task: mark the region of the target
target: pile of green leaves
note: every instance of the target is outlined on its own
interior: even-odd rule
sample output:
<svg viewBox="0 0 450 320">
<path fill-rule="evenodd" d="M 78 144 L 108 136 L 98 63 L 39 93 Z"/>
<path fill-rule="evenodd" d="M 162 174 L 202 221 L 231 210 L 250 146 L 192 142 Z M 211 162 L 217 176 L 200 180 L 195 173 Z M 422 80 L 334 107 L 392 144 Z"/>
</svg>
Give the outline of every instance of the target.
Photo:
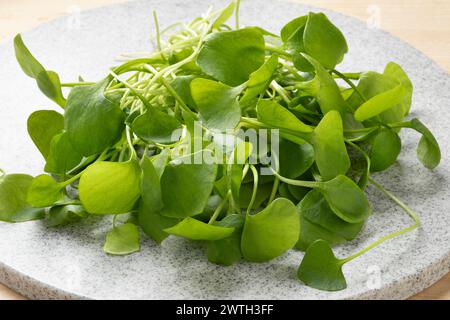
<svg viewBox="0 0 450 320">
<path fill-rule="evenodd" d="M 417 227 L 419 222 L 415 213 L 370 177 L 372 173 L 386 170 L 395 163 L 401 149 L 399 133 L 402 128 L 413 129 L 421 135 L 416 155 L 426 168 L 433 169 L 440 161 L 439 146 L 430 131 L 417 119 L 407 119 L 410 110 L 413 86 L 406 73 L 393 61 L 382 72 L 341 73 L 335 69 L 349 50 L 343 34 L 323 13 L 309 13 L 287 23 L 278 35 L 257 27 L 239 28 L 238 1 L 221 10 L 211 12 L 188 23 L 177 23 L 160 31 L 155 14 L 157 51 L 138 55 L 127 55 L 127 61 L 111 69 L 105 78 L 97 82 L 89 82 L 80 78 L 76 83 L 61 83 L 58 74 L 48 70 L 35 59 L 18 35 L 14 41 L 16 57 L 25 74 L 34 79 L 42 92 L 64 111 L 40 110 L 31 114 L 28 120 L 29 135 L 45 159 L 45 174 L 34 177 L 23 174 L 2 174 L 0 178 L 0 220 L 10 222 L 45 219 L 51 227 L 77 222 L 95 215 L 112 215 L 112 229 L 106 235 L 105 252 L 116 255 L 128 254 L 140 250 L 140 231 L 158 243 L 171 235 L 205 243 L 208 261 L 229 266 L 241 260 L 264 262 L 275 258 L 294 248 L 306 252 L 298 270 L 298 278 L 308 286 L 325 290 L 341 290 L 347 286 L 341 267 L 378 244 Z M 278 129 L 281 137 L 276 169 L 273 175 L 262 175 L 260 170 L 266 164 L 237 164 L 230 160 L 240 155 L 248 159 L 255 146 L 246 141 L 233 145 L 223 164 L 185 164 L 179 157 L 215 156 L 216 148 L 206 148 L 198 154 L 191 154 L 193 144 L 210 145 L 226 130 L 251 129 Z M 372 212 L 364 190 L 369 182 L 386 194 L 414 218 L 414 225 L 383 238 L 352 256 L 342 259 L 336 258 L 331 249 L 333 245 L 356 239 Z M 195 135 L 194 121 L 202 121 L 201 136 Z M 234 13 L 236 17 L 235 29 L 225 23 Z M 177 129 L 182 133 L 175 140 L 172 134 Z"/>
</svg>

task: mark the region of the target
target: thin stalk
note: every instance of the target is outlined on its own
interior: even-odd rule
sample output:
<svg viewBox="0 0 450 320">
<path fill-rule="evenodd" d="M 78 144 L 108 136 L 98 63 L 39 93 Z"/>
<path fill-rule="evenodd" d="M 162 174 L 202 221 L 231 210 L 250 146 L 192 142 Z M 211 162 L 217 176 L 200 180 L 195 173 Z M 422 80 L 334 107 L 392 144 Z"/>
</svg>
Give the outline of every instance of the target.
<svg viewBox="0 0 450 320">
<path fill-rule="evenodd" d="M 253 174 L 253 190 L 250 202 L 248 207 L 247 208 L 246 214 L 248 215 L 252 209 L 255 202 L 258 189 L 258 174 L 257 170 L 254 165 L 250 165 L 250 168 Z"/>
<path fill-rule="evenodd" d="M 418 215 L 402 201 L 389 191 L 387 190 L 380 184 L 373 179 L 369 178 L 370 183 L 387 196 L 398 205 L 414 220 L 414 224 L 406 228 L 392 233 L 381 238 L 358 252 L 344 259 L 340 260 L 342 264 L 350 261 L 360 256 L 375 247 L 391 239 L 404 234 L 413 230 L 420 226 L 420 221 Z"/>
<path fill-rule="evenodd" d="M 138 157 L 131 138 L 131 130 L 127 125 L 126 129 L 126 133 L 127 143 L 130 150 L 130 156 L 129 161 L 137 159 Z"/>
<path fill-rule="evenodd" d="M 265 50 L 271 52 L 279 54 L 279 55 L 289 59 L 292 59 L 292 55 L 286 52 L 280 48 L 278 47 L 273 46 L 269 44 L 266 44 L 265 46 Z"/>
<path fill-rule="evenodd" d="M 61 87 L 70 87 L 83 86 L 88 86 L 97 84 L 94 82 L 70 82 L 68 83 L 61 83 Z"/>
<path fill-rule="evenodd" d="M 236 26 L 236 30 L 238 30 L 240 26 L 239 20 L 240 4 L 240 0 L 238 0 L 236 1 L 235 18 Z"/>
<path fill-rule="evenodd" d="M 210 225 L 214 223 L 219 216 L 223 209 L 225 205 L 229 198 L 230 194 L 230 192 L 228 192 L 224 199 L 222 201 L 216 209 L 210 219 L 208 223 Z"/>
<path fill-rule="evenodd" d="M 158 21 L 157 14 L 155 10 L 153 10 L 153 14 L 154 22 L 156 33 L 156 38 L 158 50 L 161 52 L 162 51 L 161 40 L 161 36 L 160 29 Z M 164 59 L 166 58 L 163 55 Z"/>
<path fill-rule="evenodd" d="M 336 74 L 336 75 L 347 83 L 360 97 L 363 101 L 367 101 L 367 100 L 364 96 L 357 88 L 354 84 L 345 74 L 341 73 L 335 69 L 331 71 Z"/>
</svg>

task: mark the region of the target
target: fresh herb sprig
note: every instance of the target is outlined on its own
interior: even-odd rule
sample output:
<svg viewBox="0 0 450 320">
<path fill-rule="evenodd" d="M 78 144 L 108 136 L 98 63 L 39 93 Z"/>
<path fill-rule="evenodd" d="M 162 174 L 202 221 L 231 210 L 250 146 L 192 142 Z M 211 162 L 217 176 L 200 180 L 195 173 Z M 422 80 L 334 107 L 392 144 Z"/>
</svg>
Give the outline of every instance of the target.
<svg viewBox="0 0 450 320">
<path fill-rule="evenodd" d="M 392 61 L 383 72 L 342 72 L 335 69 L 349 50 L 343 34 L 323 13 L 310 13 L 288 22 L 278 35 L 258 27 L 239 27 L 239 1 L 233 1 L 224 9 L 212 11 L 187 23 L 179 22 L 161 30 L 154 12 L 156 51 L 122 55 L 123 63 L 111 69 L 103 80 L 62 83 L 55 72 L 47 70 L 33 56 L 18 35 L 14 40 L 16 57 L 25 74 L 34 79 L 41 91 L 63 109 L 63 114 L 50 110 L 38 110 L 28 118 L 28 133 L 46 161 L 45 174 L 36 177 L 0 172 L 0 221 L 19 222 L 44 219 L 53 227 L 76 222 L 94 215 L 112 215 L 112 229 L 106 235 L 105 252 L 116 255 L 130 254 L 140 249 L 140 230 L 159 244 L 170 235 L 205 242 L 209 262 L 230 266 L 242 259 L 261 263 L 277 257 L 294 248 L 306 252 L 298 270 L 298 278 L 311 287 L 331 291 L 344 289 L 347 285 L 340 267 L 381 243 L 417 228 L 420 224 L 417 214 L 373 179 L 372 173 L 386 170 L 396 161 L 401 149 L 400 129 L 413 129 L 422 135 L 417 150 L 417 157 L 426 168 L 433 169 L 439 164 L 441 155 L 438 143 L 427 127 L 417 119 L 407 120 L 411 105 L 413 85 L 401 67 Z M 384 193 L 415 220 L 412 226 L 385 236 L 347 258 L 337 259 L 332 252 L 332 245 L 353 240 L 361 231 L 372 211 L 363 189 L 370 183 Z M 240 129 L 254 129 L 260 137 L 264 129 L 280 132 L 279 152 L 264 154 L 275 159 L 275 167 L 268 168 L 260 153 L 255 164 L 251 160 L 256 145 L 241 139 L 222 155 L 220 139 L 231 135 L 237 136 Z M 198 157 L 222 157 L 223 163 L 187 163 L 183 160 Z M 234 29 L 226 23 L 234 13 L 235 17 Z M 273 175 L 263 175 L 261 169 L 272 170 Z M 244 163 L 233 162 L 239 156 Z"/>
</svg>

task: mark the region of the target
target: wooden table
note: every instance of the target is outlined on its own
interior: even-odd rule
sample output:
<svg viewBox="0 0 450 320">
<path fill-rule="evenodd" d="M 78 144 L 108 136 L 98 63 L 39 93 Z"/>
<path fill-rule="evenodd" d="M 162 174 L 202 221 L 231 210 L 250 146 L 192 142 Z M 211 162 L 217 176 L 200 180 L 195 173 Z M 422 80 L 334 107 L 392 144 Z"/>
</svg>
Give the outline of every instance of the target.
<svg viewBox="0 0 450 320">
<path fill-rule="evenodd" d="M 293 2 L 299 2 L 330 9 L 367 21 L 372 26 L 381 28 L 390 32 L 421 50 L 448 71 L 450 71 L 450 1 L 446 0 L 317 0 L 289 0 Z M 28 30 L 42 23 L 52 19 L 82 10 L 114 3 L 125 2 L 122 0 L 0 0 L 0 42 L 9 39 L 19 32 Z M 442 280 L 426 290 L 413 297 L 413 299 L 450 299 L 450 274 L 447 274 Z M 24 298 L 4 286 L 0 285 L 0 299 L 19 299 Z"/>
</svg>

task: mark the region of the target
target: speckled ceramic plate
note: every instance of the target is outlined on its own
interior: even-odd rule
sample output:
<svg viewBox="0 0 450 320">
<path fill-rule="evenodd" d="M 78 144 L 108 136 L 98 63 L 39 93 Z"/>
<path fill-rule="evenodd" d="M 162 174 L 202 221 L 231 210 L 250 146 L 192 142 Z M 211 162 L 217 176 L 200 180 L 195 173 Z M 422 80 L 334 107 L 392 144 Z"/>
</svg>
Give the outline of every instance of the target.
<svg viewBox="0 0 450 320">
<path fill-rule="evenodd" d="M 339 292 L 328 293 L 306 287 L 296 279 L 296 272 L 302 253 L 293 251 L 271 262 L 262 264 L 242 263 L 226 268 L 208 263 L 200 245 L 169 237 L 160 247 L 149 240 L 143 240 L 141 253 L 123 257 L 113 257 L 103 254 L 102 247 L 109 222 L 89 219 L 82 224 L 55 230 L 46 229 L 41 221 L 13 225 L 0 222 L 0 281 L 30 298 L 156 299 L 195 299 L 214 298 L 249 299 L 406 298 L 432 284 L 450 270 L 450 214 L 449 185 L 450 177 L 448 160 L 450 123 L 450 76 L 420 52 L 383 31 L 368 29 L 365 23 L 333 12 L 326 12 L 345 34 L 349 43 L 350 51 L 340 69 L 345 71 L 382 70 L 389 61 L 396 61 L 406 69 L 414 84 L 413 115 L 418 116 L 433 130 L 442 147 L 443 161 L 439 168 L 432 172 L 425 169 L 416 161 L 415 148 L 419 136 L 407 129 L 402 132 L 403 150 L 397 163 L 387 172 L 376 177 L 419 212 L 423 224 L 420 229 L 388 242 L 346 265 L 343 270 L 348 280 L 348 289 Z M 203 12 L 212 3 L 218 8 L 226 3 L 222 1 L 151 0 L 127 3 L 84 12 L 80 16 L 59 19 L 24 34 L 25 41 L 45 66 L 58 71 L 64 81 L 73 81 L 80 74 L 87 79 L 100 79 L 114 62 L 114 57 L 123 52 L 150 50 L 149 34 L 153 29 L 151 19 L 152 9 L 158 9 L 161 25 L 167 25 L 178 20 L 186 21 Z M 34 82 L 24 75 L 15 61 L 11 41 L 0 45 L 0 118 L 0 166 L 10 173 L 17 172 L 40 173 L 44 162 L 26 134 L 26 117 L 34 110 L 54 107 L 37 89 Z M 375 212 L 360 237 L 351 243 L 337 249 L 337 255 L 348 255 L 383 235 L 406 226 L 410 222 L 408 217 L 374 189 L 368 188 Z M 261 25 L 270 30 L 279 30 L 284 23 L 313 9 L 288 1 L 247 1 L 242 2 L 242 22 L 246 25 Z"/>
</svg>

